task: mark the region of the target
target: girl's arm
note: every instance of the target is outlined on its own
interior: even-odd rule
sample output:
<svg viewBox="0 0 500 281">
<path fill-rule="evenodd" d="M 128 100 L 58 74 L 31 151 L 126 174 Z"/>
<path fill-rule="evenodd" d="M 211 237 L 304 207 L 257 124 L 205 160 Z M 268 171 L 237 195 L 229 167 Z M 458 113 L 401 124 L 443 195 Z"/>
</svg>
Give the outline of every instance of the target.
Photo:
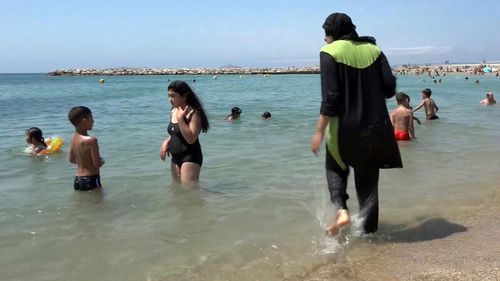
<svg viewBox="0 0 500 281">
<path fill-rule="evenodd" d="M 192 116 L 190 121 L 188 125 L 183 117 L 177 119 L 178 124 L 182 135 L 186 141 L 190 144 L 191 144 L 195 143 L 198 138 L 199 134 L 201 130 L 201 119 L 198 113 L 195 111 L 192 115 Z"/>
<path fill-rule="evenodd" d="M 165 139 L 161 146 L 160 153 L 160 157 L 162 161 L 165 161 L 167 155 L 168 157 L 169 155 L 168 147 L 170 140 L 170 135 L 169 137 Z"/>
</svg>

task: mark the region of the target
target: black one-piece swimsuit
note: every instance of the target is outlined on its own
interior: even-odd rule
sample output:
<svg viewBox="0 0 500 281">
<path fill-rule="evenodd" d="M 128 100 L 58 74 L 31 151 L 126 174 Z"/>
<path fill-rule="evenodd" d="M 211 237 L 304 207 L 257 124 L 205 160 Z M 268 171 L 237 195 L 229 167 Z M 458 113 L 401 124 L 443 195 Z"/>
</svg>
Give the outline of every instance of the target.
<svg viewBox="0 0 500 281">
<path fill-rule="evenodd" d="M 192 162 L 197 164 L 201 166 L 203 161 L 203 157 L 201 147 L 198 138 L 194 144 L 189 144 L 182 135 L 178 123 L 174 123 L 170 120 L 168 127 L 168 132 L 170 136 L 170 140 L 168 149 L 172 157 L 171 158 L 173 163 L 180 167 L 184 162 Z"/>
</svg>

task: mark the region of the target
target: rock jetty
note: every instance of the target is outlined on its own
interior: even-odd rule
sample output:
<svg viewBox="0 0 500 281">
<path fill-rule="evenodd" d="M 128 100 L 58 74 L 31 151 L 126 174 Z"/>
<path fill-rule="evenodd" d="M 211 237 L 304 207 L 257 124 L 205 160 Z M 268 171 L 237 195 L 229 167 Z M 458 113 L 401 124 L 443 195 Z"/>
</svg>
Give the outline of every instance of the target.
<svg viewBox="0 0 500 281">
<path fill-rule="evenodd" d="M 127 68 L 123 67 L 119 68 L 99 69 L 66 69 L 49 72 L 48 75 L 53 76 L 110 76 L 133 75 L 224 75 L 226 74 L 255 75 L 259 74 L 263 75 L 280 74 L 315 74 L 319 73 L 319 66 L 313 66 L 311 67 L 303 67 L 273 68 L 257 68 L 235 67 L 207 68 Z"/>
<path fill-rule="evenodd" d="M 147 68 L 143 67 L 139 68 L 133 68 L 125 67 L 102 69 L 68 69 L 56 70 L 47 74 L 51 76 L 112 76 L 135 75 L 229 75 L 233 74 L 242 75 L 265 75 L 288 74 L 319 74 L 320 70 L 319 66 L 302 67 L 293 67 L 281 68 L 277 67 L 255 68 L 231 66 L 225 66 L 217 68 Z M 403 75 L 438 75 L 446 73 L 459 73 L 475 75 L 497 75 L 500 71 L 500 64 L 496 63 L 488 64 L 434 64 L 416 65 L 408 64 L 397 66 L 392 69 L 394 74 Z"/>
<path fill-rule="evenodd" d="M 496 75 L 500 70 L 500 64 L 496 63 L 488 64 L 484 63 L 482 64 L 435 64 L 415 65 L 407 64 L 398 66 L 393 69 L 393 73 L 401 75 L 428 75 L 432 76 L 435 75 L 439 76 L 440 74 L 449 73 L 456 73 L 472 75 Z"/>
</svg>

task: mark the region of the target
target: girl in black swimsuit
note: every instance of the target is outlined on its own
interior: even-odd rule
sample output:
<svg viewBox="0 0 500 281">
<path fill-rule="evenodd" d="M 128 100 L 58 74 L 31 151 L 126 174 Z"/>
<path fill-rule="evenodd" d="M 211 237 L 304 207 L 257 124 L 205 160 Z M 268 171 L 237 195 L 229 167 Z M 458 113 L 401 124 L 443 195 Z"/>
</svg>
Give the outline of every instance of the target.
<svg viewBox="0 0 500 281">
<path fill-rule="evenodd" d="M 200 170 L 203 161 L 203 157 L 200 143 L 198 139 L 200 132 L 206 132 L 209 127 L 208 119 L 200 101 L 196 95 L 186 82 L 180 81 L 174 81 L 168 87 L 168 97 L 173 109 L 168 128 L 169 137 L 165 139 L 161 147 L 160 154 L 161 159 L 164 161 L 166 157 L 171 155 L 171 171 L 174 181 L 179 182 L 184 185 L 190 185 L 198 182 Z"/>
</svg>

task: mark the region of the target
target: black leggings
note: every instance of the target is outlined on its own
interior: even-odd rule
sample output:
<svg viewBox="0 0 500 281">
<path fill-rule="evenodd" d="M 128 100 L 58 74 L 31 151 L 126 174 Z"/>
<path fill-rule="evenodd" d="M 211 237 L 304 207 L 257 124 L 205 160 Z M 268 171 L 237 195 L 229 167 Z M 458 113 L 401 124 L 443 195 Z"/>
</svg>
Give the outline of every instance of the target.
<svg viewBox="0 0 500 281">
<path fill-rule="evenodd" d="M 377 231 L 379 213 L 378 190 L 379 168 L 374 165 L 372 165 L 368 162 L 361 166 L 352 168 L 354 169 L 355 184 L 358 200 L 360 215 L 364 218 L 363 225 L 364 233 L 372 233 Z M 326 175 L 328 187 L 330 193 L 331 201 L 338 209 L 347 209 L 347 206 L 346 202 L 349 197 L 346 190 L 347 188 L 347 180 L 349 173 L 349 168 L 343 170 L 336 162 L 327 150 L 326 155 Z"/>
</svg>

